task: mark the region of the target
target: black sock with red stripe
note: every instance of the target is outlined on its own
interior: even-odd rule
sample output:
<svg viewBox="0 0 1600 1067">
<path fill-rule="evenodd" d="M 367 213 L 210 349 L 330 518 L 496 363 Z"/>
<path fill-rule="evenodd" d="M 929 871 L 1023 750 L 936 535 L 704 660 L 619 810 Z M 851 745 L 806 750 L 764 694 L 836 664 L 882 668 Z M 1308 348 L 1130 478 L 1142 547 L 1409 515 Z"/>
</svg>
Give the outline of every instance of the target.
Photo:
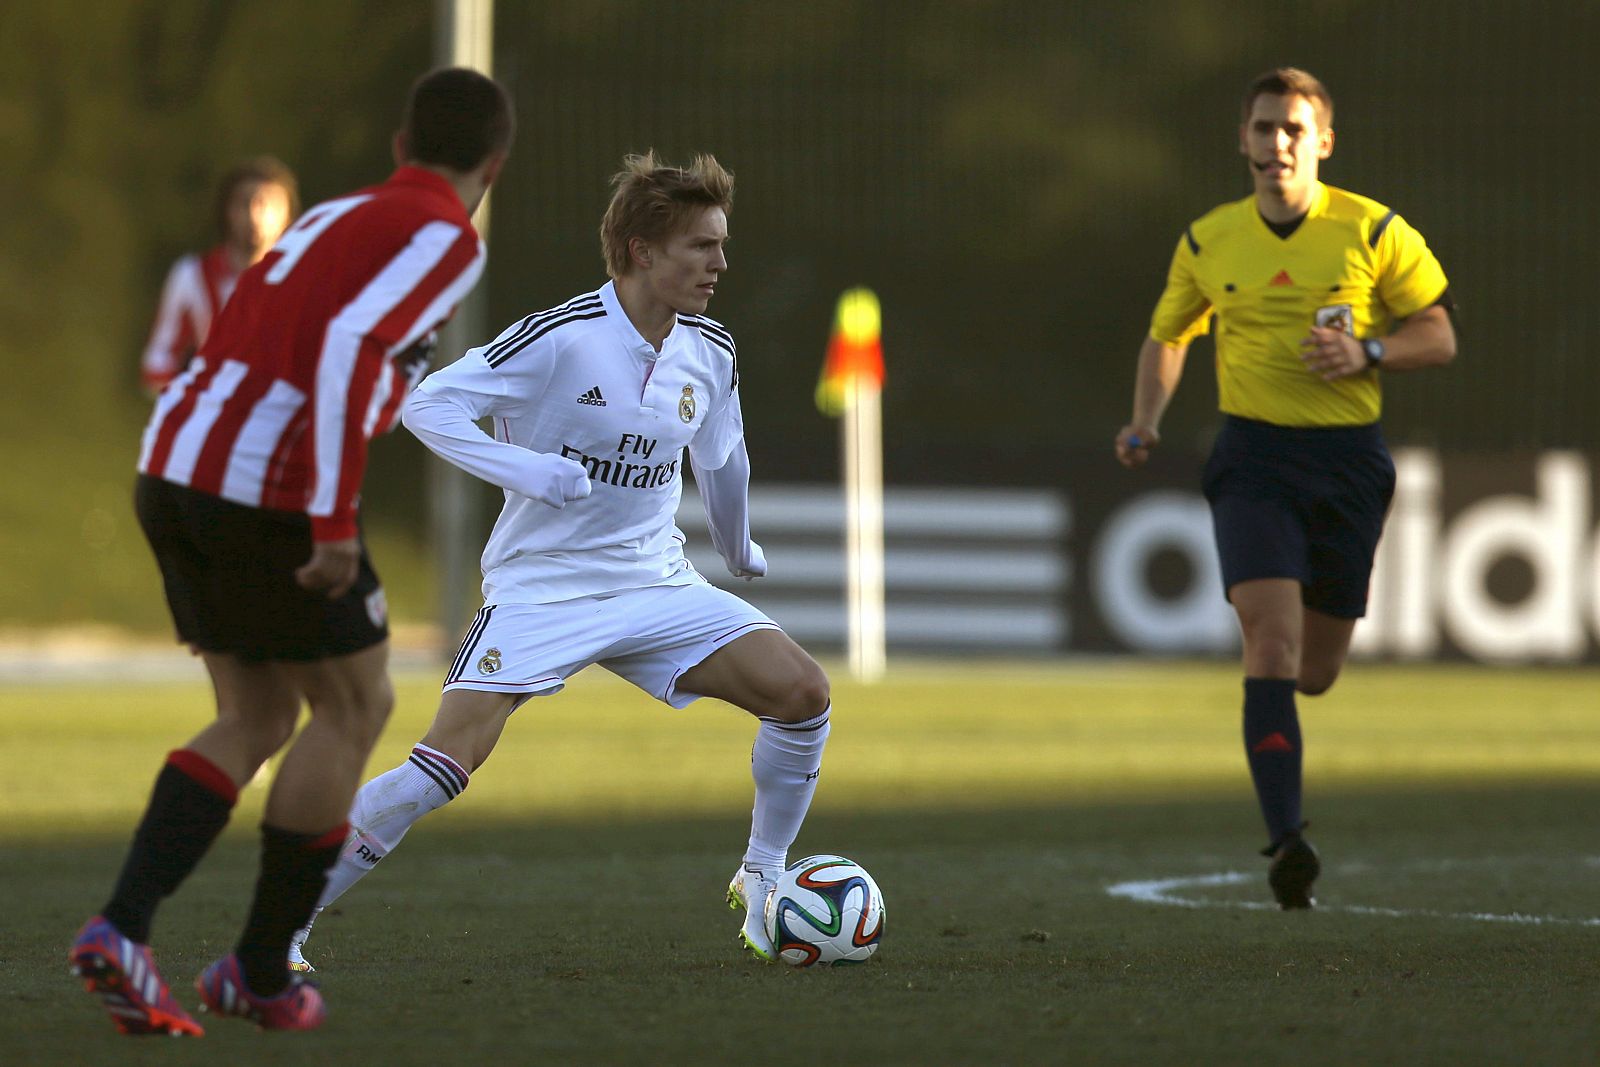
<svg viewBox="0 0 1600 1067">
<path fill-rule="evenodd" d="M 1246 753 L 1261 810 L 1272 842 L 1277 843 L 1287 832 L 1301 829 L 1302 771 L 1302 740 L 1295 699 L 1296 683 L 1293 679 L 1245 678 L 1244 685 L 1243 733 Z"/>
<path fill-rule="evenodd" d="M 127 938 L 148 944 L 155 909 L 162 899 L 174 892 L 198 864 L 225 827 L 238 796 L 238 788 L 224 771 L 199 754 L 185 748 L 171 752 L 156 782 L 110 901 L 102 909 L 103 916 Z"/>
<path fill-rule="evenodd" d="M 346 822 L 321 835 L 295 833 L 263 824 L 261 868 L 249 917 L 236 950 L 248 989 L 258 996 L 275 996 L 287 987 L 290 977 L 287 967 L 287 954 L 292 934 L 308 922 L 326 882 L 327 871 L 338 857 L 349 830 Z"/>
</svg>

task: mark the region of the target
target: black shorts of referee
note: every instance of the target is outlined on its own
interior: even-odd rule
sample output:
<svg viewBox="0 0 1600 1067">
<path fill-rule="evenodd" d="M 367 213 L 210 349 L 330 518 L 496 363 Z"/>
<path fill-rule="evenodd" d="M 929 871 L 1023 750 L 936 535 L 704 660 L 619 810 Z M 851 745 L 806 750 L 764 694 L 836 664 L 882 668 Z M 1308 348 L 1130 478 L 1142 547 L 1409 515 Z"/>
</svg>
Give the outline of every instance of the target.
<svg viewBox="0 0 1600 1067">
<path fill-rule="evenodd" d="M 313 544 L 309 517 L 301 513 L 249 507 L 147 475 L 140 475 L 134 492 L 137 517 L 157 560 L 179 640 L 207 652 L 231 654 L 247 661 L 308 661 L 348 655 L 379 643 L 388 637 L 387 610 L 383 589 L 363 545 L 357 580 L 348 592 L 335 600 L 298 586 L 294 572 L 311 559 Z"/>
<path fill-rule="evenodd" d="M 1395 485 L 1395 467 L 1378 425 L 1294 428 L 1227 415 L 1204 470 L 1203 489 L 1211 508 L 1224 589 L 1254 579 L 1287 578 L 1300 581 L 1304 606 L 1340 619 L 1364 616 L 1374 556 Z"/>
</svg>

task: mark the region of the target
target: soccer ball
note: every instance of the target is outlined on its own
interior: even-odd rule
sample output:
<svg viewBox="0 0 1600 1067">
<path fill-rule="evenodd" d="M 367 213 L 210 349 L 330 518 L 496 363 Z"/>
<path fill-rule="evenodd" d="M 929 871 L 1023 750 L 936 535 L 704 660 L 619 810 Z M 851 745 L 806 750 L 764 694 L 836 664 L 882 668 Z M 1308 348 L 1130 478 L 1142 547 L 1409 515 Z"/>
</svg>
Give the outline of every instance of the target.
<svg viewBox="0 0 1600 1067">
<path fill-rule="evenodd" d="M 816 854 L 791 864 L 780 876 L 765 908 L 765 927 L 782 961 L 796 967 L 862 963 L 876 952 L 882 937 L 885 920 L 884 898 L 875 881 L 862 867 L 845 857 Z"/>
</svg>

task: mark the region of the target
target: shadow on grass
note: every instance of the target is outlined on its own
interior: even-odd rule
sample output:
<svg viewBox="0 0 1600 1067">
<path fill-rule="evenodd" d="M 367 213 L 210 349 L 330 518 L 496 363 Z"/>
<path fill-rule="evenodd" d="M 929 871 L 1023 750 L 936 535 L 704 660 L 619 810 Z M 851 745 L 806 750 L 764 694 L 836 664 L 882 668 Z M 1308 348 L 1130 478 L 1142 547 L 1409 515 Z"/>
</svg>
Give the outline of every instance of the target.
<svg viewBox="0 0 1600 1067">
<path fill-rule="evenodd" d="M 742 851 L 745 818 L 597 822 L 479 821 L 466 801 L 423 822 L 385 864 L 323 918 L 309 949 L 333 1009 L 326 1029 L 294 1040 L 296 1053 L 403 1066 L 489 1053 L 511 1062 L 723 1062 L 758 1055 L 763 1062 L 986 1063 L 1057 1062 L 1191 1063 L 1293 1058 L 1306 1063 L 1583 1061 L 1598 1048 L 1592 1007 L 1600 982 L 1595 931 L 1342 914 L 1154 907 L 1108 897 L 1105 887 L 1118 881 L 1232 870 L 1261 871 L 1259 823 L 1248 801 L 1172 797 L 1121 803 L 1067 803 L 1027 809 L 814 814 L 793 853 L 840 852 L 862 861 L 885 888 L 890 922 L 880 957 L 859 970 L 812 974 L 759 965 L 740 956 L 721 892 Z M 1600 841 L 1573 837 L 1600 790 L 1528 782 L 1491 788 L 1443 787 L 1317 795 L 1309 807 L 1329 871 L 1322 887 L 1331 898 L 1446 911 L 1538 909 L 1571 916 L 1600 913 Z M 63 974 L 66 940 L 112 884 L 125 841 L 108 834 L 7 847 L 6 939 L 0 951 L 0 1030 L 12 1063 L 211 1062 L 281 1064 L 286 1046 L 232 1021 L 216 1022 L 206 1041 L 161 1049 L 119 1038 Z M 159 916 L 155 942 L 167 975 L 189 1004 L 188 977 L 232 945 L 255 874 L 250 828 L 236 827 Z M 1238 899 L 1264 899 L 1264 881 L 1236 889 Z"/>
</svg>

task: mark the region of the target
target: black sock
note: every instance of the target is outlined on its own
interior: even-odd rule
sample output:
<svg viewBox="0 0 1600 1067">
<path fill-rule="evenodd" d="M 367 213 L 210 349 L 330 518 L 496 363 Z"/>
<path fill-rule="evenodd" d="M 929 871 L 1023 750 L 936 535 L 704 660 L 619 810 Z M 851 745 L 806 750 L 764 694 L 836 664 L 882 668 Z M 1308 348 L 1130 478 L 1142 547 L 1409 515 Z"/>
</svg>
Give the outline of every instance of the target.
<svg viewBox="0 0 1600 1067">
<path fill-rule="evenodd" d="M 1260 806 L 1272 843 L 1277 842 L 1287 833 L 1301 828 L 1302 768 L 1302 742 L 1295 701 L 1296 682 L 1290 679 L 1246 678 L 1244 684 L 1243 730 L 1245 750 Z"/>
<path fill-rule="evenodd" d="M 347 823 L 321 835 L 294 833 L 263 824 L 261 869 L 251 910 L 236 951 L 249 991 L 259 996 L 276 996 L 288 986 L 287 952 L 292 934 L 308 921 L 326 882 L 326 873 L 338 856 L 348 831 Z"/>
<path fill-rule="evenodd" d="M 102 908 L 102 915 L 128 939 L 148 944 L 155 909 L 161 900 L 172 893 L 196 867 L 226 825 L 237 796 L 237 788 L 222 771 L 205 758 L 187 749 L 172 752 L 156 781 L 149 804 L 139 825 L 110 901 Z"/>
</svg>

